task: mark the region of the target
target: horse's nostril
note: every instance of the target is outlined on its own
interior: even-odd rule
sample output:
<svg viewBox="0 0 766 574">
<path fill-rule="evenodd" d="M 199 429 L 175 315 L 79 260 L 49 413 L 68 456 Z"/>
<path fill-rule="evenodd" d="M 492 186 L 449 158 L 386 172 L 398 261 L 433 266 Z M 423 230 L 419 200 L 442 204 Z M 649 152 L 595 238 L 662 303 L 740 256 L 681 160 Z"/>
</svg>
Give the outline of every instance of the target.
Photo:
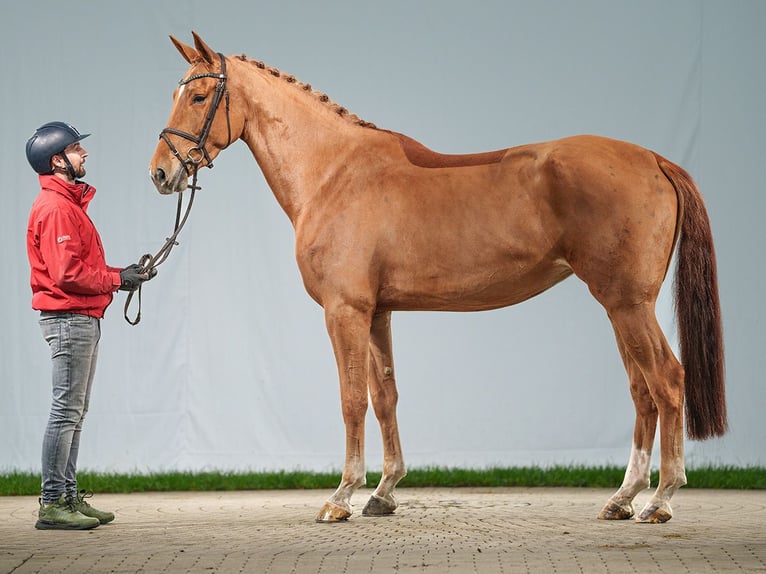
<svg viewBox="0 0 766 574">
<path fill-rule="evenodd" d="M 163 169 L 158 167 L 155 171 L 154 176 L 155 181 L 160 182 L 164 182 L 166 179 L 166 175 Z"/>
</svg>

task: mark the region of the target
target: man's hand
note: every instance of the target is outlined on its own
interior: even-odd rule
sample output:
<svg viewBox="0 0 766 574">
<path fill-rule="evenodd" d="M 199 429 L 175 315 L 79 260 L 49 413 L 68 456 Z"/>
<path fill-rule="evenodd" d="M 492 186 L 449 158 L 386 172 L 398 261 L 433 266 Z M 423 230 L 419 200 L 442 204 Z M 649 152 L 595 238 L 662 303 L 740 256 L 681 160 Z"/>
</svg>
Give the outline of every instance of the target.
<svg viewBox="0 0 766 574">
<path fill-rule="evenodd" d="M 121 283 L 120 290 L 129 291 L 134 291 L 145 281 L 150 280 L 150 274 L 144 271 L 142 267 L 138 264 L 133 264 L 123 269 L 120 273 Z M 155 269 L 155 273 L 151 275 L 152 277 L 157 274 Z"/>
</svg>

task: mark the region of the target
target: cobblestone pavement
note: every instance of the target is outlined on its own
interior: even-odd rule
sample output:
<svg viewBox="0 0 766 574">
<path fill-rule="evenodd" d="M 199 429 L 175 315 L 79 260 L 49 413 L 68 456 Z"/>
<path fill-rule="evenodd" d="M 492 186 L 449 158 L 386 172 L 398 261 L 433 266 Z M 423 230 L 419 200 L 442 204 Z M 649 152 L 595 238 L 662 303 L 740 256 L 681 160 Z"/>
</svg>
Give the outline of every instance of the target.
<svg viewBox="0 0 766 574">
<path fill-rule="evenodd" d="M 95 495 L 94 506 L 116 512 L 116 521 L 86 532 L 35 531 L 37 505 L 36 497 L 0 497 L 0 573 L 204 572 L 303 573 L 477 573 L 486 574 L 533 573 L 766 572 L 766 491 L 680 490 L 673 499 L 674 519 L 663 525 L 638 524 L 632 521 L 606 522 L 595 518 L 611 491 L 596 489 L 546 488 L 503 488 L 398 489 L 399 509 L 390 517 L 362 517 L 361 509 L 372 490 L 362 490 L 354 496 L 356 512 L 347 523 L 315 524 L 314 517 L 330 491 L 269 491 Z M 649 490 L 637 499 L 639 509 L 650 495 Z"/>
</svg>

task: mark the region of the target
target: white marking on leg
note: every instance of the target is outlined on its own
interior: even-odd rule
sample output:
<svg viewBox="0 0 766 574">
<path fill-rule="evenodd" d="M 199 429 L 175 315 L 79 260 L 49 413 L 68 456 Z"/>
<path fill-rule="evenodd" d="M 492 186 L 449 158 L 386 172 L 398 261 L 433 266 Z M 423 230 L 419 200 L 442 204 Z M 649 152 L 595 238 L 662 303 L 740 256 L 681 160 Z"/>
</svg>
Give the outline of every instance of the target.
<svg viewBox="0 0 766 574">
<path fill-rule="evenodd" d="M 348 510 L 350 513 L 351 507 L 350 499 L 355 491 L 366 483 L 366 476 L 364 462 L 360 456 L 350 465 L 352 473 L 351 479 L 347 482 L 342 479 L 341 483 L 334 493 L 328 500 L 330 502 Z"/>
<path fill-rule="evenodd" d="M 640 491 L 650 486 L 650 473 L 651 451 L 647 451 L 639 448 L 633 445 L 628 466 L 625 475 L 622 486 L 620 490 L 630 495 L 631 500 Z"/>
<path fill-rule="evenodd" d="M 668 515 L 672 515 L 672 510 L 669 501 L 678 489 L 687 483 L 683 456 L 681 456 L 675 464 L 672 475 L 673 481 L 672 483 L 663 488 L 663 484 L 659 484 L 657 490 L 641 512 L 640 516 L 649 515 L 657 509 L 664 510 Z"/>
<path fill-rule="evenodd" d="M 610 498 L 610 502 L 629 510 L 632 514 L 632 502 L 636 495 L 642 490 L 650 487 L 650 470 L 651 452 L 640 448 L 633 444 L 629 461 L 622 484 L 616 493 Z"/>
</svg>

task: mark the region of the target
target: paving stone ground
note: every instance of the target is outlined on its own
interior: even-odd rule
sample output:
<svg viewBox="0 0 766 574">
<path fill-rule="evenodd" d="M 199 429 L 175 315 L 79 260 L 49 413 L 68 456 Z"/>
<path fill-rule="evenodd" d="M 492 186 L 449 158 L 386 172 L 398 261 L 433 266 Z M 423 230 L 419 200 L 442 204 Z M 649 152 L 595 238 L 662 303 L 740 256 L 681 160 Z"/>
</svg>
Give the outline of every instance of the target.
<svg viewBox="0 0 766 574">
<path fill-rule="evenodd" d="M 356 511 L 349 521 L 336 524 L 316 524 L 313 517 L 331 491 L 266 491 L 97 495 L 91 500 L 96 507 L 116 512 L 116 521 L 86 532 L 35 531 L 37 497 L 0 497 L 0 573 L 169 573 L 204 572 L 241 573 L 460 573 L 500 574 L 521 573 L 673 573 L 766 572 L 766 491 L 740 491 L 681 489 L 673 499 L 674 518 L 664 525 L 644 525 L 630 521 L 608 522 L 595 519 L 611 491 L 598 489 L 545 488 L 507 488 L 398 489 L 399 509 L 390 517 L 363 517 L 360 512 L 372 490 L 360 490 L 353 499 Z M 639 509 L 650 497 L 649 490 L 637 499 Z"/>
</svg>

